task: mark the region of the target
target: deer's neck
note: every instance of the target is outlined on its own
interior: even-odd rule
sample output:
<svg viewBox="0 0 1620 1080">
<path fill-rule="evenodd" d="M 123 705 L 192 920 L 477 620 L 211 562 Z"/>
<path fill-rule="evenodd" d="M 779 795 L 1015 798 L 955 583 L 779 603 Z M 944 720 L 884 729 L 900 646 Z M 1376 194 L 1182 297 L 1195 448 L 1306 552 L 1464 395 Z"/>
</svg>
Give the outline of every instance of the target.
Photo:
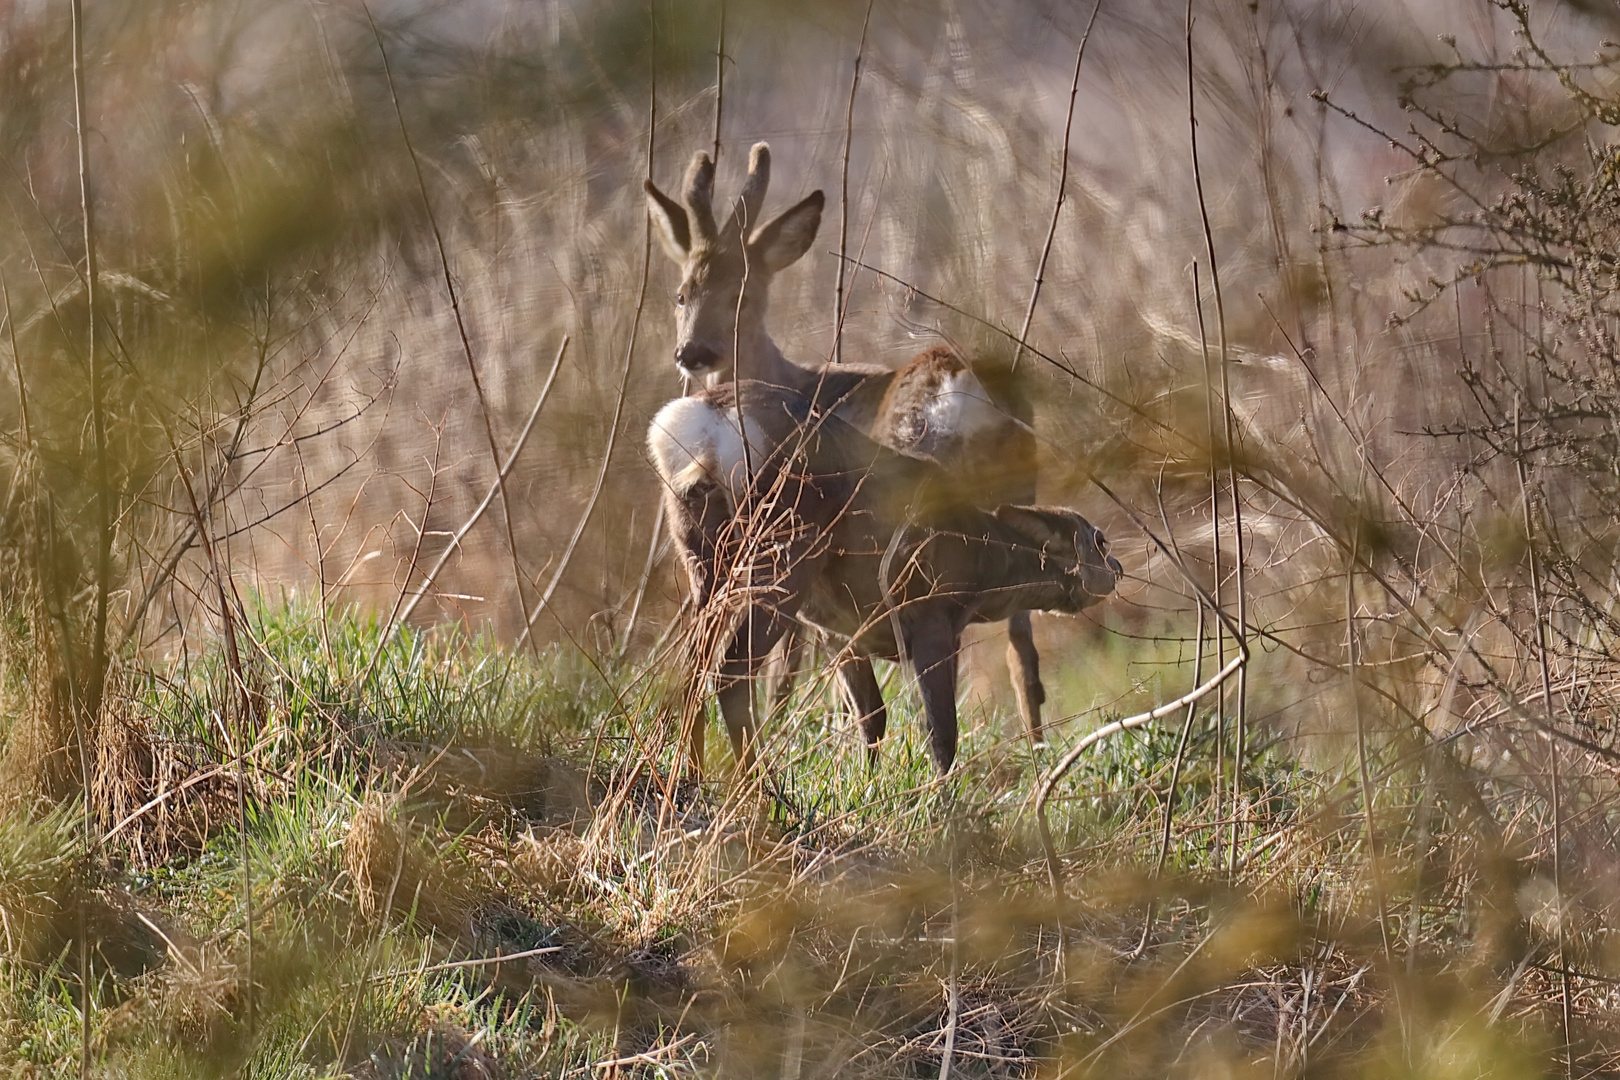
<svg viewBox="0 0 1620 1080">
<path fill-rule="evenodd" d="M 750 379 L 803 392 L 814 379 L 814 374 L 788 360 L 761 324 L 750 332 L 739 335 L 736 348 L 737 361 L 736 378 Z M 729 381 L 730 373 L 723 373 L 722 380 Z"/>
</svg>

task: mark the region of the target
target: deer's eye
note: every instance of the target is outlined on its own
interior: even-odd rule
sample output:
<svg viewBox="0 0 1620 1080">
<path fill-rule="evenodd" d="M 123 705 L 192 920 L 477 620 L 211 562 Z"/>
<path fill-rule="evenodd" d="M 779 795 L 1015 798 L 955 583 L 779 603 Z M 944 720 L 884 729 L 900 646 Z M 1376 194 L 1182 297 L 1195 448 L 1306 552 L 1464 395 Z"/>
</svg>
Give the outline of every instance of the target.
<svg viewBox="0 0 1620 1080">
<path fill-rule="evenodd" d="M 684 292 L 678 292 L 675 297 L 675 303 L 677 307 L 684 307 L 686 303 Z"/>
</svg>

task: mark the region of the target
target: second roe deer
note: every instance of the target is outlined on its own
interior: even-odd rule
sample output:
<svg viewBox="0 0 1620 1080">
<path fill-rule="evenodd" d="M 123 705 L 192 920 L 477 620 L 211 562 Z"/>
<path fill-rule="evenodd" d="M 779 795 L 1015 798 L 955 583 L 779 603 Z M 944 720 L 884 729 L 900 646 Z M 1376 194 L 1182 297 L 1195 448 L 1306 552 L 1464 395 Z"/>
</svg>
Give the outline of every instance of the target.
<svg viewBox="0 0 1620 1080">
<path fill-rule="evenodd" d="M 771 156 L 763 141 L 751 149 L 747 180 L 722 226 L 713 211 L 714 165 L 706 153 L 697 153 L 688 169 L 680 202 L 645 181 L 649 210 L 667 255 L 681 266 L 681 282 L 675 295 L 676 337 L 673 358 L 684 375 L 714 383 L 753 379 L 826 403 L 840 419 L 879 443 L 904 453 L 930 456 L 952 472 L 965 502 L 981 506 L 1035 501 L 1035 445 L 1029 404 L 1008 374 L 976 370 L 949 347 L 927 349 L 898 370 L 874 364 L 844 363 L 808 368 L 790 361 L 772 339 L 764 324 L 773 277 L 805 255 L 818 230 L 825 199 L 819 189 L 767 221 L 759 220 L 770 178 Z M 1042 742 L 1041 707 L 1046 699 L 1028 611 L 1017 611 L 1008 617 L 1008 662 L 1019 707 L 1033 742 Z"/>
<path fill-rule="evenodd" d="M 870 660 L 909 658 L 922 694 L 933 762 L 940 775 L 950 770 L 957 746 L 956 683 L 960 635 L 969 623 L 998 621 L 1033 609 L 1076 614 L 1111 593 L 1122 571 L 1099 530 L 1071 509 L 1009 505 L 983 510 L 953 498 L 953 484 L 936 464 L 878 446 L 813 399 L 784 388 L 747 380 L 669 402 L 653 419 L 648 448 L 666 488 L 669 528 L 684 558 L 701 611 L 717 596 L 742 598 L 742 616 L 724 649 L 715 689 L 734 749 L 744 768 L 751 764 L 756 735 L 750 677 L 792 621 L 800 618 L 846 643 L 836 674 L 872 753 L 885 733 L 888 718 Z M 702 723 L 693 729 L 693 758 L 702 766 Z"/>
</svg>

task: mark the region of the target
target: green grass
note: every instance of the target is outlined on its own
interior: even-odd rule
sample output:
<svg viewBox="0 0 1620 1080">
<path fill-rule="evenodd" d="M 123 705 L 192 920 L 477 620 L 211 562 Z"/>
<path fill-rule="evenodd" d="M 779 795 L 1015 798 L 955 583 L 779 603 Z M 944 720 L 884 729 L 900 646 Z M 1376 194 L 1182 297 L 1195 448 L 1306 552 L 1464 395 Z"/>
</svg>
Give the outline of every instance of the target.
<svg viewBox="0 0 1620 1080">
<path fill-rule="evenodd" d="M 1189 730 L 1164 877 L 1152 875 L 1181 717 L 1103 742 L 1062 782 L 1050 816 L 1066 879 L 1066 897 L 1054 898 L 1030 810 L 1034 787 L 1090 719 L 1066 726 L 1049 748 L 1003 735 L 1008 718 L 968 705 L 959 767 L 942 782 L 932 777 L 915 693 L 890 671 L 891 733 L 875 768 L 816 680 L 805 680 L 767 730 L 768 783 L 733 783 L 724 738 L 712 733 L 709 775 L 699 787 L 683 780 L 668 722 L 668 678 L 559 651 L 515 656 L 451 628 L 384 639 L 376 620 L 264 605 L 242 641 L 253 724 L 240 731 L 237 686 L 217 646 L 137 681 L 129 710 L 152 771 L 176 783 L 214 770 L 213 778 L 173 792 L 84 861 L 83 813 L 73 808 L 0 820 L 0 908 L 19 933 L 0 955 L 0 1076 L 76 1076 L 81 1045 L 76 921 L 86 919 L 92 940 L 91 1074 L 104 1077 L 459 1077 L 481 1062 L 513 1076 L 561 1076 L 620 1058 L 646 1075 L 911 1076 L 938 1073 L 952 983 L 959 990 L 954 1069 L 969 1076 L 1031 1075 L 1061 1063 L 1106 1075 L 1149 1074 L 1177 1056 L 1207 1015 L 1240 1015 L 1247 986 L 1288 997 L 1308 978 L 1319 998 L 1306 1012 L 1331 1036 L 1317 1056 L 1351 1072 L 1387 1058 L 1386 990 L 1356 817 L 1306 822 L 1331 788 L 1273 746 L 1248 760 L 1253 825 L 1242 832 L 1250 888 L 1226 878 L 1229 802 L 1215 803 L 1214 722 L 1202 713 Z M 1464 1062 L 1504 1031 L 1435 1007 L 1435 1030 L 1455 1026 Z M 1208 1044 L 1221 1060 L 1264 1060 L 1279 1038 L 1274 1029 Z M 1451 982 L 1470 1001 L 1496 976 L 1478 965 Z M 248 766 L 245 806 L 235 799 L 238 746 Z M 1507 1075 L 1531 1075 L 1533 1054 L 1520 1053 Z M 480 961 L 539 948 L 538 956 L 497 964 Z M 1316 843 L 1303 858 L 1276 834 Z M 1538 1030 L 1529 1013 L 1512 1030 Z"/>
</svg>

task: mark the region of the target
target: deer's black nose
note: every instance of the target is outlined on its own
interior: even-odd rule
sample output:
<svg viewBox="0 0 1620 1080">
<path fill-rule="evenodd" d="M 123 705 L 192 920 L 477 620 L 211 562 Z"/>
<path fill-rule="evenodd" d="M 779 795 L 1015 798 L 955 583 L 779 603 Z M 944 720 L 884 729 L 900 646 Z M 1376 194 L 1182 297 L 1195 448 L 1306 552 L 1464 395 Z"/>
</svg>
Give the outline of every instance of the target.
<svg viewBox="0 0 1620 1080">
<path fill-rule="evenodd" d="M 674 355 L 675 363 L 686 372 L 694 374 L 704 372 L 715 366 L 720 359 L 719 355 L 713 348 L 699 342 L 689 341 L 677 346 Z"/>
</svg>

